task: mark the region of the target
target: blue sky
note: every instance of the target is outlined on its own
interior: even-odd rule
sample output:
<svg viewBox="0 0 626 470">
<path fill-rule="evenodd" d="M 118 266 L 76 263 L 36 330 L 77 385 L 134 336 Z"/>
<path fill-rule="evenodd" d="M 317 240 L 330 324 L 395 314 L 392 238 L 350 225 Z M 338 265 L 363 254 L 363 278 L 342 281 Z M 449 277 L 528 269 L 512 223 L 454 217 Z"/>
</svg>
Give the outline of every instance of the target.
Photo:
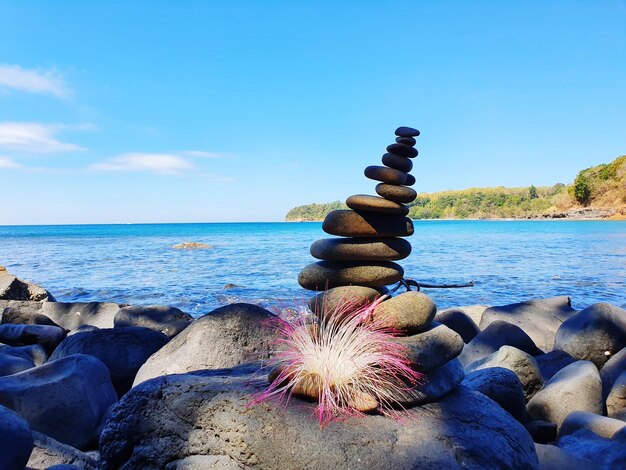
<svg viewBox="0 0 626 470">
<path fill-rule="evenodd" d="M 140 2 L 4 1 L 0 4 L 0 184 L 4 197 L 0 224 L 252 221 L 282 220 L 289 208 L 305 203 L 341 200 L 354 193 L 373 193 L 374 184 L 362 175 L 363 167 L 378 163 L 397 126 L 408 125 L 421 129 L 414 171 L 418 192 L 484 186 L 528 186 L 570 182 L 579 170 L 626 154 L 626 3 L 622 1 L 406 1 L 279 2 L 269 1 Z"/>
</svg>

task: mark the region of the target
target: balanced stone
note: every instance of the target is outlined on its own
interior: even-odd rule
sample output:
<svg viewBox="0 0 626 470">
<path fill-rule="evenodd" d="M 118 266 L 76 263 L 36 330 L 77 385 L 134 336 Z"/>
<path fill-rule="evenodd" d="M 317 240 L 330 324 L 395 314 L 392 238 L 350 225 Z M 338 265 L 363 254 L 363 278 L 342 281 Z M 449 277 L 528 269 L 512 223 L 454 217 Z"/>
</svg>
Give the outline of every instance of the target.
<svg viewBox="0 0 626 470">
<path fill-rule="evenodd" d="M 320 261 L 307 266 L 299 273 L 298 282 L 304 288 L 310 290 L 322 290 L 339 286 L 356 285 L 376 288 L 395 283 L 401 280 L 404 274 L 403 268 L 398 264 L 391 262 L 345 262 Z"/>
<path fill-rule="evenodd" d="M 387 166 L 396 170 L 404 172 L 409 172 L 413 167 L 413 163 L 410 159 L 391 153 L 385 153 L 382 158 L 382 163 Z"/>
<path fill-rule="evenodd" d="M 404 237 L 412 235 L 414 231 L 413 223 L 409 218 L 397 215 L 383 215 L 374 213 L 358 212 L 351 210 L 333 210 L 326 217 L 322 225 L 322 229 L 327 233 L 332 235 L 352 237 Z"/>
<path fill-rule="evenodd" d="M 402 127 L 398 127 L 395 131 L 395 135 L 401 137 L 416 137 L 420 135 L 420 131 L 411 127 L 401 126 Z"/>
<path fill-rule="evenodd" d="M 365 305 L 370 303 L 380 296 L 380 292 L 373 288 L 360 286 L 343 286 L 330 289 L 311 297 L 307 303 L 308 307 L 313 313 L 320 314 L 327 312 L 333 312 L 339 310 L 344 305 L 349 305 L 357 307 Z"/>
<path fill-rule="evenodd" d="M 365 195 L 353 195 L 346 200 L 346 204 L 350 209 L 385 213 L 390 214 L 403 215 L 407 215 L 409 211 L 408 207 L 377 196 Z"/>
<path fill-rule="evenodd" d="M 318 240 L 312 244 L 310 250 L 313 257 L 323 260 L 342 261 L 393 261 L 406 258 L 411 253 L 411 244 L 404 239 L 400 238 L 330 238 Z"/>
<path fill-rule="evenodd" d="M 390 184 L 404 184 L 407 174 L 398 170 L 391 168 L 380 166 L 368 166 L 364 171 L 364 173 L 367 178 L 379 181 Z"/>
<path fill-rule="evenodd" d="M 413 158 L 418 155 L 418 151 L 414 147 L 403 144 L 398 143 L 394 143 L 387 146 L 387 151 L 396 155 L 408 158 Z"/>
<path fill-rule="evenodd" d="M 416 182 L 416 180 L 414 176 L 408 173 L 405 181 L 404 184 L 406 186 L 411 186 L 415 184 Z"/>
<path fill-rule="evenodd" d="M 410 203 L 415 199 L 417 195 L 416 191 L 411 188 L 404 186 L 398 186 L 384 183 L 380 183 L 375 188 L 376 192 L 381 196 L 392 201 L 399 203 Z"/>
<path fill-rule="evenodd" d="M 412 137 L 398 137 L 394 140 L 398 143 L 404 144 L 406 145 L 413 146 L 416 144 L 416 140 Z"/>
<path fill-rule="evenodd" d="M 408 291 L 381 303 L 376 307 L 373 313 L 373 319 L 383 321 L 386 326 L 396 329 L 403 330 L 416 331 L 423 330 L 431 324 L 436 312 L 436 306 L 430 297 L 420 292 L 412 291 Z"/>
</svg>

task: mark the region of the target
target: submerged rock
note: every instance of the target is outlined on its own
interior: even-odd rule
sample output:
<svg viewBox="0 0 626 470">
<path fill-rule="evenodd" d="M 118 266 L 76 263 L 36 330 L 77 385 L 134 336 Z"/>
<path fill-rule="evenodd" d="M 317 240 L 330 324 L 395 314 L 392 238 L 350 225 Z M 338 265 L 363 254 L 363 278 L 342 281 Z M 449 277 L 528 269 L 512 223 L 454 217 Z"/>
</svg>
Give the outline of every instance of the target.
<svg viewBox="0 0 626 470">
<path fill-rule="evenodd" d="M 171 247 L 174 249 L 190 250 L 193 249 L 207 249 L 212 248 L 212 246 L 208 244 L 201 242 L 181 242 L 183 243 L 176 244 Z"/>
</svg>

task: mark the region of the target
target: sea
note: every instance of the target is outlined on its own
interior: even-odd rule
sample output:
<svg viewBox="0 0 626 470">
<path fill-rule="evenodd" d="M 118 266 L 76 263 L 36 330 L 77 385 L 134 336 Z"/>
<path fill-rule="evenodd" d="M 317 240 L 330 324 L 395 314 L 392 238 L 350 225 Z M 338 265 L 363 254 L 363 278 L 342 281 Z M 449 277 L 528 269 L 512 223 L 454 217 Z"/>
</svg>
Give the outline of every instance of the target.
<svg viewBox="0 0 626 470">
<path fill-rule="evenodd" d="M 321 223 L 303 222 L 299 223 L 223 223 L 167 224 L 16 226 L 0 226 L 0 264 L 19 277 L 45 287 L 60 301 L 104 301 L 140 305 L 157 304 L 175 306 L 195 316 L 203 315 L 221 306 L 236 302 L 254 303 L 275 311 L 287 309 L 301 310 L 311 293 L 298 286 L 297 275 L 303 267 L 315 261 L 308 252 L 311 242 L 328 236 L 321 230 Z M 409 239 L 414 249 L 408 258 L 399 262 L 405 268 L 405 278 L 426 284 L 463 284 L 473 280 L 474 287 L 450 289 L 422 288 L 441 308 L 466 305 L 503 305 L 527 300 L 567 295 L 577 310 L 603 300 L 626 309 L 626 221 L 514 220 L 482 221 L 443 221 L 421 220 L 414 222 L 415 234 Z M 211 248 L 196 250 L 174 250 L 173 245 L 187 241 L 207 243 Z"/>
</svg>

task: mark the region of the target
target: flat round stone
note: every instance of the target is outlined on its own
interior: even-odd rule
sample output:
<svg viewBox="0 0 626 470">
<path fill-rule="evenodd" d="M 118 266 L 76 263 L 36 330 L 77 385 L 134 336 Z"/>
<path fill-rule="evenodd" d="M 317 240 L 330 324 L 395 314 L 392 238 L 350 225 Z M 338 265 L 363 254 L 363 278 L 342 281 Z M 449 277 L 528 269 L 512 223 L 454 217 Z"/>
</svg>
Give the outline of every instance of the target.
<svg viewBox="0 0 626 470">
<path fill-rule="evenodd" d="M 436 305 L 430 297 L 420 292 L 412 291 L 407 291 L 381 303 L 374 309 L 373 315 L 374 319 L 382 322 L 388 327 L 400 330 L 409 331 L 420 331 L 426 329 L 432 322 L 436 313 Z"/>
<path fill-rule="evenodd" d="M 415 184 L 416 180 L 414 176 L 408 173 L 405 181 L 404 184 L 406 186 L 411 186 Z"/>
<path fill-rule="evenodd" d="M 404 237 L 412 235 L 414 231 L 413 223 L 409 218 L 398 215 L 392 215 L 380 214 L 372 212 L 358 212 L 351 210 L 333 210 L 326 217 L 322 225 L 322 229 L 327 233 L 333 235 L 351 237 Z"/>
<path fill-rule="evenodd" d="M 401 266 L 392 262 L 355 262 L 321 261 L 307 266 L 299 273 L 298 281 L 301 286 L 306 289 L 319 291 L 340 286 L 357 285 L 376 288 L 395 283 L 402 279 L 404 272 Z"/>
<path fill-rule="evenodd" d="M 404 186 L 399 186 L 381 183 L 375 187 L 376 192 L 381 196 L 392 201 L 399 203 L 410 203 L 415 199 L 417 195 L 416 191 L 411 188 Z"/>
<path fill-rule="evenodd" d="M 345 261 L 393 261 L 403 259 L 409 256 L 411 252 L 411 244 L 404 238 L 333 238 L 317 240 L 311 246 L 310 251 L 312 256 L 322 260 Z"/>
<path fill-rule="evenodd" d="M 346 305 L 357 307 L 372 303 L 376 299 L 382 295 L 378 291 L 370 287 L 358 286 L 342 286 L 326 290 L 310 298 L 307 303 L 310 310 L 319 317 L 329 313 L 344 309 Z"/>
<path fill-rule="evenodd" d="M 364 195 L 352 195 L 346 199 L 346 205 L 350 208 L 359 211 L 368 211 L 400 215 L 408 215 L 409 209 L 407 206 L 388 200 L 378 196 Z"/>
<path fill-rule="evenodd" d="M 394 140 L 398 143 L 399 143 L 407 145 L 412 146 L 416 145 L 416 140 L 412 137 L 398 137 Z"/>
<path fill-rule="evenodd" d="M 402 127 L 398 127 L 395 131 L 395 135 L 401 137 L 416 137 L 420 135 L 420 131 L 411 127 L 401 126 Z"/>
<path fill-rule="evenodd" d="M 408 173 L 413 167 L 413 163 L 410 159 L 403 157 L 397 155 L 392 153 L 385 153 L 382 158 L 382 163 L 387 166 L 396 170 Z"/>
<path fill-rule="evenodd" d="M 418 151 L 414 147 L 399 143 L 395 143 L 387 146 L 387 151 L 394 154 L 404 157 L 409 158 L 413 158 L 418 155 Z"/>
<path fill-rule="evenodd" d="M 404 184 L 407 174 L 403 172 L 399 171 L 395 169 L 382 166 L 368 166 L 364 171 L 365 176 L 370 179 L 390 184 Z"/>
</svg>

